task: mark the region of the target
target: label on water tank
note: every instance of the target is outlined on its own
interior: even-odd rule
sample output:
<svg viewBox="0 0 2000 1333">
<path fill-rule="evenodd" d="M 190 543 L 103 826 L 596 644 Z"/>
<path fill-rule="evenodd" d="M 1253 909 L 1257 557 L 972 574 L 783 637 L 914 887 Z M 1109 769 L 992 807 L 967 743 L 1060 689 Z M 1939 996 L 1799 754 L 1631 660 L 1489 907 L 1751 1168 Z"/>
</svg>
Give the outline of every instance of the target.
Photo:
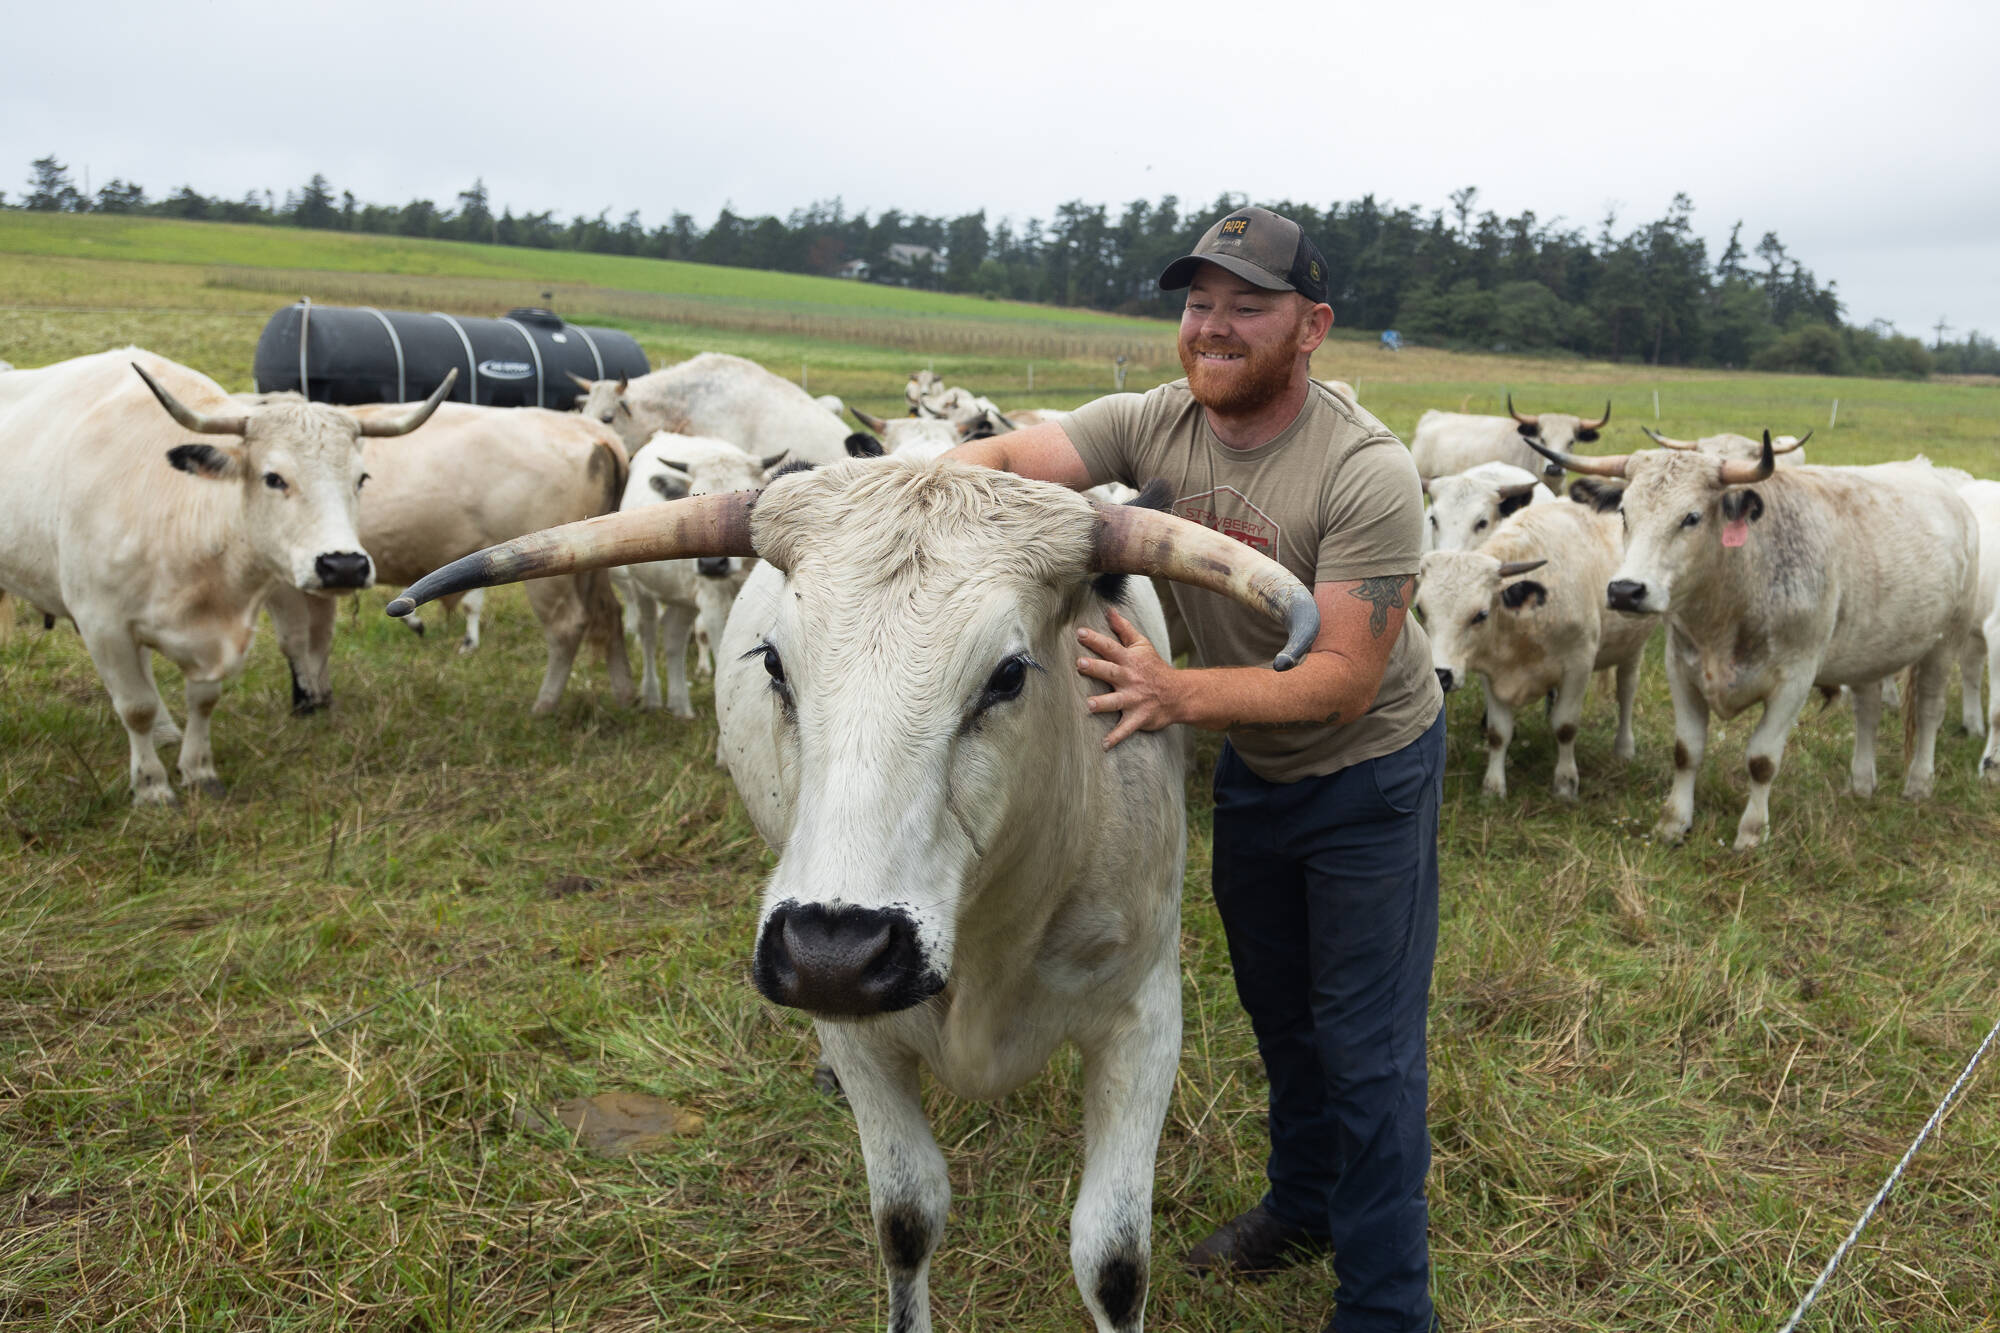
<svg viewBox="0 0 2000 1333">
<path fill-rule="evenodd" d="M 526 362 L 507 360 L 489 359 L 479 363 L 478 370 L 481 375 L 498 379 L 513 380 L 526 379 L 534 374 L 534 367 Z"/>
</svg>

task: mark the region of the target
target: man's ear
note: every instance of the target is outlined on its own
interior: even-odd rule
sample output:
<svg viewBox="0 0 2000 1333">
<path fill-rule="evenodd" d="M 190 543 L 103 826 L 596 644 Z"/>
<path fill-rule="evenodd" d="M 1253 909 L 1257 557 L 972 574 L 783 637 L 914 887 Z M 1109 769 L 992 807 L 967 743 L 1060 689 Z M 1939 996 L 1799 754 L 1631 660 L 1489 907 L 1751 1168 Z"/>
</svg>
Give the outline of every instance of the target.
<svg viewBox="0 0 2000 1333">
<path fill-rule="evenodd" d="M 221 480 L 241 477 L 244 465 L 243 456 L 239 450 L 202 443 L 186 443 L 167 450 L 167 459 L 175 469 L 203 478 Z"/>
<path fill-rule="evenodd" d="M 1532 597 L 1534 606 L 1538 607 L 1546 603 L 1548 596 L 1546 586 L 1534 580 L 1521 580 L 1505 587 L 1502 591 L 1502 603 L 1508 610 L 1520 610 Z"/>
</svg>

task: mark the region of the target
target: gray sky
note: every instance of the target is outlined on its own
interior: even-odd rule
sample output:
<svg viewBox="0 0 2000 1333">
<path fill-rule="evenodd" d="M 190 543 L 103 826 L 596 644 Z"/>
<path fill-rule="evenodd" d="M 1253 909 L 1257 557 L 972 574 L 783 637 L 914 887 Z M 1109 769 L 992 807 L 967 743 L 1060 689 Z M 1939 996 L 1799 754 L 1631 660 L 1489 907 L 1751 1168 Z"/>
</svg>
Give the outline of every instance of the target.
<svg viewBox="0 0 2000 1333">
<path fill-rule="evenodd" d="M 1843 0 L 1688 0 L 1671 6 L 1535 3 L 1023 3 L 981 9 L 938 3 L 521 4 L 354 1 L 308 11 L 240 0 L 170 6 L 113 1 L 27 7 L 9 16 L 0 61 L 0 186 L 18 198 L 32 159 L 53 151 L 94 186 L 121 175 L 160 195 L 186 181 L 211 195 L 296 186 L 316 170 L 370 202 L 451 198 L 482 175 L 498 205 L 560 213 L 640 210 L 650 226 L 679 208 L 706 225 L 719 207 L 778 213 L 839 194 L 852 209 L 1045 217 L 1072 197 L 1111 205 L 1170 192 L 1203 203 L 1222 191 L 1327 204 L 1364 195 L 1430 209 L 1467 184 L 1503 216 L 1526 208 L 1591 229 L 1614 206 L 1624 229 L 1659 216 L 1676 190 L 1692 195 L 1713 255 L 1739 217 L 1749 242 L 1774 229 L 1806 267 L 1837 282 L 1851 322 L 1881 317 L 1925 338 L 1936 319 L 2000 335 L 1999 4 L 1930 0 L 1888 6 Z"/>
</svg>

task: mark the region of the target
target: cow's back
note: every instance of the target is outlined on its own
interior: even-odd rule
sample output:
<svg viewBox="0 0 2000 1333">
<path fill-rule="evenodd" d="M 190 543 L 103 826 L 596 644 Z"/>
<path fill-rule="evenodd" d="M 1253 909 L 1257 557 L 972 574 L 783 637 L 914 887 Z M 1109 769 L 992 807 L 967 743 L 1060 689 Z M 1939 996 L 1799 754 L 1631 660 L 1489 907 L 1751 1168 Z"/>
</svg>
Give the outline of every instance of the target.
<svg viewBox="0 0 2000 1333">
<path fill-rule="evenodd" d="M 1428 409 L 1420 418 L 1411 438 L 1412 457 L 1422 480 L 1459 473 L 1486 462 L 1507 462 L 1539 475 L 1546 463 L 1523 442 L 1517 423 L 1509 418 L 1448 412 Z"/>
<path fill-rule="evenodd" d="M 818 464 L 844 461 L 847 427 L 815 402 L 802 388 L 743 358 L 717 353 L 705 353 L 636 380 L 628 387 L 628 398 L 638 407 L 648 428 L 728 440 L 754 456 L 766 457 L 786 451 L 791 460 Z"/>
</svg>

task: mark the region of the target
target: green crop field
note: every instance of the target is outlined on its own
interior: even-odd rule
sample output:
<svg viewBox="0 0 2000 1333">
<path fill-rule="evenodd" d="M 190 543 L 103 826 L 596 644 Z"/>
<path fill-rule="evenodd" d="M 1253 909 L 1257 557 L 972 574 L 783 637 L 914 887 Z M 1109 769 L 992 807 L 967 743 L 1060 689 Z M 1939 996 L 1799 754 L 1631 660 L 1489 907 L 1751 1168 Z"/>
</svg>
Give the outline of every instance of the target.
<svg viewBox="0 0 2000 1333">
<path fill-rule="evenodd" d="M 231 794 L 156 812 L 130 809 L 123 735 L 77 636 L 20 608 L 0 649 L 0 1329 L 870 1329 L 886 1318 L 858 1146 L 844 1105 L 814 1090 L 810 1025 L 759 1000 L 747 978 L 760 883 L 772 861 L 718 770 L 709 687 L 698 681 L 694 723 L 614 706 L 599 662 L 583 662 L 553 717 L 527 715 L 545 654 L 518 588 L 494 593 L 484 647 L 461 657 L 441 616 L 422 640 L 382 616 L 379 590 L 339 618 L 331 712 L 293 719 L 284 662 L 266 635 L 216 713 L 216 761 Z M 1441 1317 L 1452 1330 L 1772 1330 L 1792 1308 L 2000 1012 L 2000 785 L 1980 783 L 1953 693 L 1932 801 L 1902 803 L 1892 739 L 1874 799 L 1846 794 L 1849 713 L 1812 707 L 1788 747 L 1765 849 L 1731 853 L 1749 718 L 1717 727 L 1685 846 L 1647 837 L 1670 774 L 1671 714 L 1655 642 L 1640 693 L 1637 759 L 1612 758 L 1610 700 L 1593 698 L 1578 745 L 1582 800 L 1548 795 L 1554 745 L 1540 716 L 1522 717 L 1505 801 L 1482 798 L 1476 700 L 1453 698 L 1443 834 L 1443 922 L 1432 1009 L 1433 1239 Z M 1019 306 L 1003 319 L 847 298 L 695 296 L 599 259 L 191 225 L 62 229 L 0 213 L 0 358 L 25 366 L 136 341 L 243 388 L 261 320 L 296 295 L 490 311 L 565 284 L 564 313 L 628 327 L 656 360 L 733 350 L 881 413 L 922 363 L 1009 406 L 1069 406 L 1110 388 L 1110 335 Z M 1673 433 L 1814 427 L 1818 462 L 1930 457 L 2000 477 L 2000 391 L 1989 386 L 1795 378 L 1378 349 L 1347 340 L 1319 360 L 1402 433 L 1425 407 L 1591 411 L 1613 399 L 1606 449 L 1636 447 L 1640 420 Z M 1189 791 L 1182 1066 L 1157 1165 L 1151 1327 L 1181 1330 L 1315 1329 L 1331 1307 L 1325 1263 L 1254 1285 L 1194 1282 L 1177 1255 L 1261 1192 L 1263 1084 L 1208 893 L 1207 737 Z M 991 1106 L 927 1094 L 955 1197 L 931 1282 L 940 1329 L 1082 1328 L 1066 1247 L 1082 1143 L 1076 1066 L 1067 1056 L 1027 1090 Z M 1807 1329 L 1992 1330 L 2000 1300 L 2000 1072 L 1983 1069 L 1816 1306 Z M 689 1114 L 683 1132 L 614 1158 L 549 1118 L 567 1097 L 648 1093 Z M 1175 375 L 1169 330 L 1147 326 L 1132 386 Z M 509 270 L 456 269 L 460 249 Z"/>
</svg>

